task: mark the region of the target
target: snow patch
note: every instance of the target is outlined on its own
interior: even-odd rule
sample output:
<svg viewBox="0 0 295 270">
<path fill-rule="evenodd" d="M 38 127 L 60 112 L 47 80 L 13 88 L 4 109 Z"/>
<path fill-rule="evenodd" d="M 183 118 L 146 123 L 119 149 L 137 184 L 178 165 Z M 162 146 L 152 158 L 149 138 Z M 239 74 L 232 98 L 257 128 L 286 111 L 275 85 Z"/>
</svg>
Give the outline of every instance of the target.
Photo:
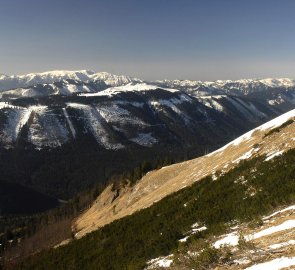
<svg viewBox="0 0 295 270">
<path fill-rule="evenodd" d="M 249 159 L 254 153 L 252 152 L 256 152 L 260 149 L 255 149 L 253 148 L 251 149 L 247 152 L 237 159 L 233 161 L 233 163 L 237 163 L 242 160 Z"/>
<path fill-rule="evenodd" d="M 295 245 L 295 240 L 289 240 L 289 241 L 276 244 L 270 245 L 268 248 L 272 250 L 277 249 L 284 247 L 290 246 L 291 245 Z"/>
<path fill-rule="evenodd" d="M 99 144 L 103 146 L 105 148 L 111 150 L 117 150 L 125 147 L 122 144 L 118 143 L 113 143 L 110 138 L 108 130 L 106 130 L 107 128 L 103 122 L 104 120 L 103 116 L 100 113 L 98 109 L 93 106 L 83 104 L 75 103 L 68 103 L 67 105 L 70 107 L 80 110 L 85 118 L 85 120 L 87 127 L 91 132 L 94 136 Z"/>
<path fill-rule="evenodd" d="M 246 270 L 264 270 L 266 269 L 277 270 L 295 265 L 295 257 L 282 257 L 270 261 L 254 265 L 245 269 Z"/>
<path fill-rule="evenodd" d="M 248 264 L 251 262 L 250 260 L 246 258 L 241 258 L 243 259 L 238 259 L 234 260 L 234 264 L 235 263 L 239 265 L 243 265 Z"/>
<path fill-rule="evenodd" d="M 295 205 L 292 205 L 288 207 L 281 210 L 275 212 L 270 215 L 263 218 L 263 220 L 267 220 L 278 214 L 283 213 L 289 211 L 295 210 Z"/>
<path fill-rule="evenodd" d="M 268 154 L 266 159 L 263 161 L 268 161 L 274 158 L 275 157 L 282 155 L 284 151 L 282 149 L 281 151 L 273 152 Z"/>
<path fill-rule="evenodd" d="M 138 144 L 142 146 L 149 147 L 150 147 L 154 144 L 158 142 L 158 140 L 157 139 L 153 137 L 151 133 L 138 133 L 137 137 L 129 139 L 129 140 Z"/>
<path fill-rule="evenodd" d="M 167 268 L 171 266 L 173 262 L 173 255 L 168 255 L 170 256 L 156 258 L 149 261 L 147 263 L 149 266 L 144 269 L 147 270 L 152 269 L 158 267 Z"/>
<path fill-rule="evenodd" d="M 63 107 L 63 112 L 67 122 L 70 128 L 73 138 L 77 137 L 76 136 L 76 132 L 72 123 L 68 114 L 65 107 L 64 109 Z"/>
<path fill-rule="evenodd" d="M 55 114 L 51 113 L 47 106 L 31 106 L 30 108 L 34 116 L 33 121 L 29 129 L 29 139 L 31 143 L 35 145 L 39 149 L 40 149 L 46 146 L 49 147 L 59 147 L 69 139 L 68 135 L 68 130 L 65 124 L 58 119 Z"/>
<path fill-rule="evenodd" d="M 256 233 L 244 236 L 244 237 L 246 241 L 250 241 L 256 239 L 273 234 L 278 232 L 295 228 L 295 220 L 287 220 L 281 224 L 276 226 L 271 227 Z M 238 245 L 239 240 L 239 236 L 237 232 L 232 232 L 221 239 L 215 242 L 213 245 L 215 248 L 219 248 L 224 245 L 227 245 L 234 246 Z"/>
</svg>

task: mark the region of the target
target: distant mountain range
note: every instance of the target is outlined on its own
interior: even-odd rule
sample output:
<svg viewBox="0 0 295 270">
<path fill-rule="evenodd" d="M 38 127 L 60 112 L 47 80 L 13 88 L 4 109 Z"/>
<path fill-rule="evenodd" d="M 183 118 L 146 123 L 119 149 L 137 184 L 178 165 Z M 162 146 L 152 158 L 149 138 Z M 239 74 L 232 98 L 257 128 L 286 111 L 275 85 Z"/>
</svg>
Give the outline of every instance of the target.
<svg viewBox="0 0 295 270">
<path fill-rule="evenodd" d="M 254 92 L 280 88 L 281 89 L 291 89 L 295 87 L 295 80 L 286 78 L 250 79 L 238 80 L 234 81 L 230 80 L 219 80 L 211 82 L 205 82 L 190 80 L 166 80 L 148 81 L 123 75 L 116 75 L 105 72 L 96 73 L 88 70 L 83 70 L 79 71 L 53 71 L 41 73 L 33 73 L 25 75 L 0 75 L 0 90 L 3 95 L 30 96 L 54 94 L 61 94 L 68 95 L 73 93 L 90 92 L 98 92 L 109 87 L 120 86 L 132 84 L 144 83 L 160 87 L 177 89 L 186 91 L 195 95 L 222 94 L 226 94 L 246 95 Z"/>
<path fill-rule="evenodd" d="M 20 88 L 25 88 L 34 86 L 40 84 L 51 84 L 67 80 L 78 82 L 83 82 L 87 83 L 91 82 L 100 81 L 106 82 L 105 83 L 110 86 L 117 86 L 124 85 L 129 83 L 142 82 L 141 80 L 127 76 L 119 75 L 115 75 L 105 72 L 96 73 L 92 71 L 86 70 L 79 71 L 52 71 L 41 73 L 33 73 L 25 75 L 14 75 L 10 76 L 6 75 L 0 75 L 0 90 L 3 91 Z M 87 92 L 87 90 L 84 91 Z"/>
</svg>

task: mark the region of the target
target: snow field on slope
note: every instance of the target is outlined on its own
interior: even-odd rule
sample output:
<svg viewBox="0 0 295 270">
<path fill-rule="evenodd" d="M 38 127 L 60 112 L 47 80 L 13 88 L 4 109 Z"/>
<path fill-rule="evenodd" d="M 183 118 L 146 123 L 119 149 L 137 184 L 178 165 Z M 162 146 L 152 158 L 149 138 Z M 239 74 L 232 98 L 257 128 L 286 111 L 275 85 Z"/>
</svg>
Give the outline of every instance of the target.
<svg viewBox="0 0 295 270">
<path fill-rule="evenodd" d="M 105 148 L 114 150 L 123 148 L 124 147 L 122 144 L 116 143 L 112 143 L 110 137 L 109 138 L 109 133 L 105 126 L 103 124 L 104 119 L 100 113 L 97 109 L 98 108 L 88 105 L 81 104 L 75 103 L 67 103 L 68 106 L 81 111 L 85 118 L 85 121 L 89 130 L 90 130 L 95 137 L 98 143 Z"/>
<path fill-rule="evenodd" d="M 284 151 L 282 149 L 281 151 L 277 151 L 269 153 L 268 154 L 266 159 L 264 160 L 267 161 L 268 161 L 278 156 L 282 155 Z"/>
<path fill-rule="evenodd" d="M 274 270 L 278 270 L 289 267 L 295 265 L 295 257 L 280 257 L 267 262 L 262 263 L 253 265 L 253 266 L 244 269 L 247 270 L 267 270 L 265 269 Z"/>
<path fill-rule="evenodd" d="M 131 138 L 130 141 L 134 142 L 142 146 L 149 147 L 158 142 L 158 140 L 157 139 L 153 137 L 151 133 L 138 133 L 137 137 Z"/>
<path fill-rule="evenodd" d="M 32 123 L 29 129 L 29 141 L 34 144 L 37 148 L 41 148 L 45 146 L 52 147 L 57 147 L 61 145 L 69 140 L 69 135 L 68 130 L 65 123 L 60 122 L 56 115 L 49 110 L 47 106 L 31 106 L 30 108 L 34 114 L 34 118 Z"/>
<path fill-rule="evenodd" d="M 165 257 L 161 257 L 154 259 L 153 259 L 147 262 L 148 266 L 143 270 L 146 270 L 153 269 L 159 267 L 164 268 L 168 268 L 172 265 L 173 261 L 173 255 L 169 255 Z"/>
<path fill-rule="evenodd" d="M 3 142 L 10 143 L 15 142 L 21 129 L 27 122 L 30 116 L 31 112 L 31 110 L 26 108 L 17 107 L 12 110 L 9 110 L 5 113 L 7 113 L 7 124 L 6 122 L 4 128 L 2 136 L 2 138 Z"/>
<path fill-rule="evenodd" d="M 279 249 L 285 247 L 287 247 L 291 245 L 295 245 L 295 240 L 289 240 L 289 241 L 276 244 L 274 244 L 267 247 L 272 250 Z"/>
<path fill-rule="evenodd" d="M 277 215 L 285 212 L 292 211 L 294 210 L 295 212 L 295 205 L 290 205 L 292 206 L 289 206 L 285 208 L 275 212 L 270 215 L 269 215 L 265 217 L 263 217 L 264 222 L 266 220 L 268 220 L 273 217 Z"/>
<path fill-rule="evenodd" d="M 166 114 L 168 114 L 167 108 L 170 109 L 181 117 L 185 123 L 187 125 L 193 122 L 193 119 L 192 119 L 187 115 L 180 110 L 177 106 L 177 105 L 183 103 L 181 102 L 184 102 L 179 99 L 174 98 L 170 99 L 166 99 L 168 100 L 160 99 L 152 101 L 149 102 L 150 108 L 151 106 L 153 110 L 158 111 L 162 111 Z"/>
<path fill-rule="evenodd" d="M 220 104 L 211 96 L 207 96 L 205 97 L 199 98 L 198 100 L 207 107 L 222 112 L 224 111 L 224 107 Z"/>
<path fill-rule="evenodd" d="M 133 116 L 128 110 L 121 107 L 120 105 L 116 104 L 113 104 L 109 105 L 101 105 L 97 108 L 104 119 L 109 123 L 118 124 L 118 123 L 123 124 L 127 123 L 131 125 L 136 125 L 147 126 L 147 124 L 143 121 L 137 117 Z"/>
<path fill-rule="evenodd" d="M 72 134 L 73 138 L 77 137 L 76 136 L 76 132 L 71 120 L 66 109 L 67 108 L 64 108 L 62 109 L 66 120 L 68 124 Z"/>
<path fill-rule="evenodd" d="M 245 240 L 248 241 L 254 240 L 259 238 L 273 234 L 279 232 L 295 228 L 295 220 L 287 220 L 281 224 L 276 226 L 271 227 L 256 233 L 244 236 Z M 239 240 L 239 236 L 237 232 L 232 232 L 227 235 L 223 238 L 215 242 L 213 245 L 215 248 L 219 248 L 224 245 L 227 245 L 234 246 L 238 245 Z"/>
</svg>

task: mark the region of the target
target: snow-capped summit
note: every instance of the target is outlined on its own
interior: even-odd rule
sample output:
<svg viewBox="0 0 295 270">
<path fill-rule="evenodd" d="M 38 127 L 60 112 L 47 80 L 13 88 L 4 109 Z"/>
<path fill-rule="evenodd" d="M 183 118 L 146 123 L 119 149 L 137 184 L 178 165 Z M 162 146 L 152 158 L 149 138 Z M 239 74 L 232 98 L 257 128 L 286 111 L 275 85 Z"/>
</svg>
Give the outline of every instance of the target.
<svg viewBox="0 0 295 270">
<path fill-rule="evenodd" d="M 33 73 L 19 76 L 19 80 L 24 80 L 25 82 L 28 86 L 32 85 L 48 83 L 51 83 L 68 79 L 83 81 L 87 81 L 91 78 L 89 77 L 95 73 L 92 71 L 85 70 L 77 71 L 69 71 L 55 70 L 57 71 L 52 71 L 40 73 Z"/>
<path fill-rule="evenodd" d="M 100 73 L 96 73 L 91 76 L 92 80 L 100 80 L 104 81 L 107 85 L 114 86 L 118 86 L 125 85 L 131 83 L 139 83 L 143 82 L 142 80 L 128 76 L 122 75 L 116 75 L 106 72 L 98 72 Z"/>
<path fill-rule="evenodd" d="M 38 84 L 50 84 L 66 80 L 73 80 L 81 82 L 98 81 L 104 81 L 107 85 L 112 86 L 118 86 L 125 85 L 129 83 L 141 83 L 142 80 L 122 75 L 116 75 L 105 72 L 94 73 L 96 72 L 89 70 L 65 71 L 67 70 L 56 70 L 52 71 L 38 73 L 32 73 L 24 75 L 0 75 L 0 91 L 4 91 L 19 88 L 23 88 L 30 87 L 34 86 Z"/>
<path fill-rule="evenodd" d="M 3 91 L 12 89 L 28 87 L 33 86 L 39 84 L 48 84 L 68 79 L 76 80 L 81 81 L 87 81 L 91 80 L 91 76 L 95 72 L 86 70 L 75 71 L 71 71 L 57 70 L 55 71 L 51 71 L 39 73 L 32 73 L 24 75 L 13 75 L 9 76 L 7 75 L 0 76 L 0 91 Z"/>
</svg>

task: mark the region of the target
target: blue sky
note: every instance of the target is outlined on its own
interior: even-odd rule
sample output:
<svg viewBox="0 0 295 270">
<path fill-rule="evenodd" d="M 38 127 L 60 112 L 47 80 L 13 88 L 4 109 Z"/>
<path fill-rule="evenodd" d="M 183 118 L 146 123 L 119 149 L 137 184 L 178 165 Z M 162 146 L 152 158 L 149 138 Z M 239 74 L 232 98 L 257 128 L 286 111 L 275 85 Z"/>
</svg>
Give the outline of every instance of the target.
<svg viewBox="0 0 295 270">
<path fill-rule="evenodd" d="M 107 71 L 119 74 L 126 74 L 146 79 L 156 79 L 171 78 L 205 80 L 274 77 L 295 77 L 295 0 L 58 0 L 0 0 L 0 73 L 15 74 L 61 69 L 75 70 L 82 69 L 91 69 L 97 71 Z"/>
</svg>

